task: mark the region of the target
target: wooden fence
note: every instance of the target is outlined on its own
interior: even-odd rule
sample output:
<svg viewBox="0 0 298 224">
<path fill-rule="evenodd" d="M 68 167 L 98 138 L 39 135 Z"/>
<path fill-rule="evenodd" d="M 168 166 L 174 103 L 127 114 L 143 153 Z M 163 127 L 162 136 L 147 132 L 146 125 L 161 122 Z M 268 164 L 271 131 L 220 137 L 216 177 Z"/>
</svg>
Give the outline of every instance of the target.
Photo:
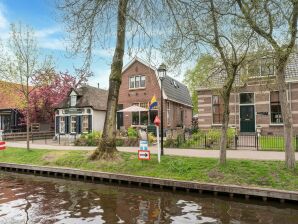
<svg viewBox="0 0 298 224">
<path fill-rule="evenodd" d="M 50 139 L 54 137 L 54 131 L 42 131 L 38 132 L 30 132 L 29 134 L 30 140 L 46 139 Z M 3 140 L 5 140 L 10 141 L 8 140 L 17 141 L 26 140 L 26 132 L 17 132 L 13 133 L 7 133 L 3 134 Z"/>
</svg>

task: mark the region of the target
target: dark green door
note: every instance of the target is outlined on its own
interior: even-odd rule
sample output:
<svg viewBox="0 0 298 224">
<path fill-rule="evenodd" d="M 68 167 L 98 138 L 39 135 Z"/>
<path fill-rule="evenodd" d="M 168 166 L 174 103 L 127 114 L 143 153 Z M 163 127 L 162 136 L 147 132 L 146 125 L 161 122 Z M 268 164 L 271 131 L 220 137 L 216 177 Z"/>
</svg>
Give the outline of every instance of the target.
<svg viewBox="0 0 298 224">
<path fill-rule="evenodd" d="M 240 132 L 255 132 L 255 114 L 254 105 L 241 105 L 240 108 Z"/>
</svg>

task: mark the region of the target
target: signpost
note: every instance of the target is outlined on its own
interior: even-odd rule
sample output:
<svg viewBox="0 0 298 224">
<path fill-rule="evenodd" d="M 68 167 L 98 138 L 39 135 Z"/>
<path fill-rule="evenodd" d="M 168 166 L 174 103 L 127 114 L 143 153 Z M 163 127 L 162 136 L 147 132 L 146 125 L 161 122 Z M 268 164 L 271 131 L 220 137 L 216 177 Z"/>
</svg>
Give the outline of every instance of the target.
<svg viewBox="0 0 298 224">
<path fill-rule="evenodd" d="M 156 127 L 157 138 L 158 154 L 158 162 L 160 163 L 161 150 L 160 145 L 160 141 L 159 136 L 160 138 L 159 133 L 159 126 L 161 121 L 160 120 L 158 116 L 156 116 L 154 120 L 154 123 Z"/>
<path fill-rule="evenodd" d="M 150 160 L 150 151 L 148 149 L 148 141 L 144 140 L 141 140 L 140 143 L 140 150 L 138 150 L 138 159 L 141 160 Z"/>
<path fill-rule="evenodd" d="M 148 150 L 138 150 L 138 159 L 141 160 L 150 160 L 150 151 Z"/>
</svg>

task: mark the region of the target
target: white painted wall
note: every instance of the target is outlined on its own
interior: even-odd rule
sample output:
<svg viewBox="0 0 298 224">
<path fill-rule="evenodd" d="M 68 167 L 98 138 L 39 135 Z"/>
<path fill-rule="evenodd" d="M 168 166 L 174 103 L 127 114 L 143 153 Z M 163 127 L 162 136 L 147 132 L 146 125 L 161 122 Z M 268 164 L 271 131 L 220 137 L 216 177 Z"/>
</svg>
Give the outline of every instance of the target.
<svg viewBox="0 0 298 224">
<path fill-rule="evenodd" d="M 106 113 L 105 111 L 99 111 L 93 110 L 92 113 L 92 118 L 93 128 L 92 126 L 93 131 L 102 131 L 104 126 L 105 117 Z"/>
</svg>

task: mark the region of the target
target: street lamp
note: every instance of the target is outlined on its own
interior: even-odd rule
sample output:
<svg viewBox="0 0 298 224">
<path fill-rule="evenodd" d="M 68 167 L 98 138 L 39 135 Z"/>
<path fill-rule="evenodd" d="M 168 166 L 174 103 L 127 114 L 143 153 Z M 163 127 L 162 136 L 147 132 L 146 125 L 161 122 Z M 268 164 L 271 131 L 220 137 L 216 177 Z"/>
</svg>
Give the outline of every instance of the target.
<svg viewBox="0 0 298 224">
<path fill-rule="evenodd" d="M 157 70 L 158 71 L 158 75 L 161 82 L 160 88 L 161 92 L 161 155 L 165 154 L 164 153 L 163 146 L 163 133 L 164 135 L 163 128 L 163 93 L 162 82 L 164 79 L 166 75 L 166 65 L 163 63 L 162 63 Z"/>
</svg>

